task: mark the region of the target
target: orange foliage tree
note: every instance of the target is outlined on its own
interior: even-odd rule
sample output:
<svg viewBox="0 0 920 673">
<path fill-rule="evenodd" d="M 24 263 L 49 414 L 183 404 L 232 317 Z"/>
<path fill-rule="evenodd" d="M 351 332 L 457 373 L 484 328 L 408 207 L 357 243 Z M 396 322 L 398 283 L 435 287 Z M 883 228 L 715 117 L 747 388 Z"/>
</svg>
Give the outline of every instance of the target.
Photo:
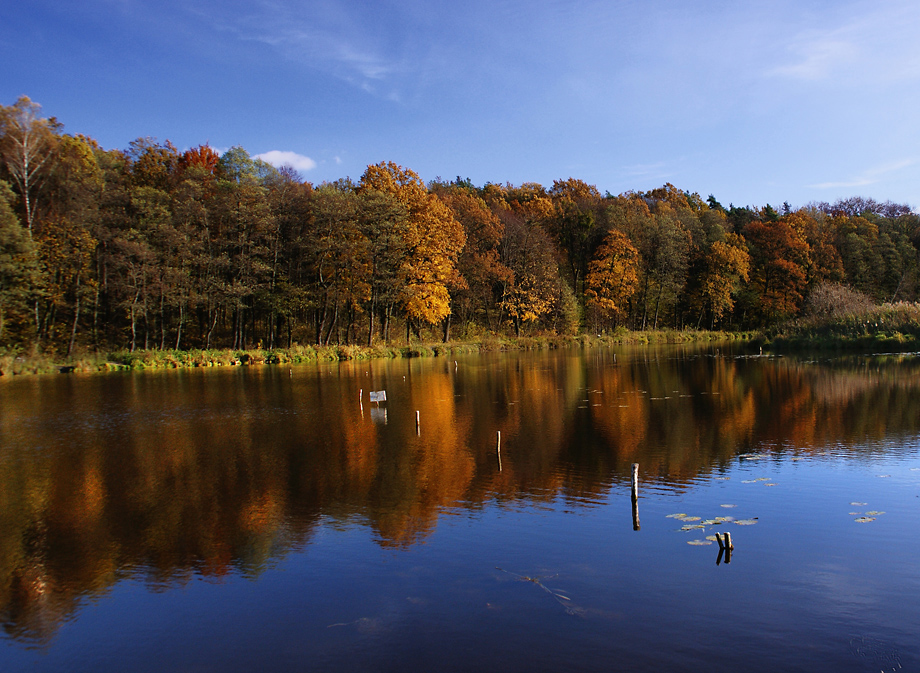
<svg viewBox="0 0 920 673">
<path fill-rule="evenodd" d="M 751 284 L 756 296 L 756 304 L 752 312 L 766 322 L 794 315 L 802 304 L 807 281 L 806 271 L 810 262 L 808 243 L 803 236 L 785 222 L 755 220 L 746 225 L 743 233 L 749 244 L 752 264 Z"/>
<path fill-rule="evenodd" d="M 594 310 L 601 316 L 618 321 L 625 307 L 626 301 L 636 292 L 638 285 L 639 253 L 624 233 L 614 229 L 607 234 L 588 265 L 588 271 L 586 279 L 586 293 L 588 306 Z"/>
<path fill-rule="evenodd" d="M 462 284 L 455 264 L 467 238 L 462 227 L 445 204 L 428 190 L 417 174 L 392 162 L 382 162 L 368 167 L 360 181 L 359 191 L 374 190 L 392 195 L 406 207 L 408 214 L 405 238 L 407 253 L 400 272 L 404 283 L 401 293 L 401 304 L 408 320 L 433 324 L 446 318 L 450 312 L 450 299 L 449 286 Z"/>
</svg>

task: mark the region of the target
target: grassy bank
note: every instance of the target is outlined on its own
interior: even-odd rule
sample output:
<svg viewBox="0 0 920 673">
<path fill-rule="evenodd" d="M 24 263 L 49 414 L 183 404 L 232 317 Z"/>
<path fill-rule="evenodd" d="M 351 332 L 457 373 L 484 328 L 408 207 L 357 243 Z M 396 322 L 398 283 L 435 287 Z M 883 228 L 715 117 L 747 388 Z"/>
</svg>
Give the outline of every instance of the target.
<svg viewBox="0 0 920 673">
<path fill-rule="evenodd" d="M 920 351 L 920 303 L 899 302 L 880 305 L 861 310 L 799 320 L 785 325 L 766 336 L 765 347 L 779 351 L 804 350 L 844 350 L 876 352 L 893 352 Z"/>
<path fill-rule="evenodd" d="M 86 352 L 67 357 L 38 353 L 27 353 L 13 349 L 0 350 L 0 376 L 4 379 L 25 375 L 61 373 L 79 373 L 196 367 L 233 366 L 288 365 L 367 359 L 433 357 L 486 352 L 567 348 L 591 348 L 630 344 L 655 344 L 754 339 L 755 333 L 742 333 L 691 331 L 662 331 L 632 332 L 622 331 L 610 336 L 543 336 L 515 338 L 492 336 L 470 341 L 436 342 L 382 345 L 371 347 L 348 345 L 296 345 L 292 348 L 237 350 L 223 349 L 179 351 L 169 350 L 120 351 L 105 353 Z"/>
</svg>

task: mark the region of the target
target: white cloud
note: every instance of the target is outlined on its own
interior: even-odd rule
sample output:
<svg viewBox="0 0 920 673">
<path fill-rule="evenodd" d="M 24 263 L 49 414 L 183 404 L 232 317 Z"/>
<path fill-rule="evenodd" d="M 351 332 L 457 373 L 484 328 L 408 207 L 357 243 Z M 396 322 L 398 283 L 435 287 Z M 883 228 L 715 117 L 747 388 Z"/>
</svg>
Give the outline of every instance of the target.
<svg viewBox="0 0 920 673">
<path fill-rule="evenodd" d="M 878 166 L 870 169 L 861 174 L 845 180 L 825 182 L 811 185 L 808 187 L 819 189 L 850 188 L 867 186 L 881 182 L 884 176 L 890 173 L 896 172 L 915 164 L 917 160 L 911 159 L 905 159 Z"/>
<path fill-rule="evenodd" d="M 305 172 L 311 170 L 317 166 L 317 162 L 306 156 L 290 151 L 271 150 L 271 151 L 255 155 L 255 158 L 260 159 L 278 168 L 285 166 L 289 166 L 299 171 Z"/>
</svg>

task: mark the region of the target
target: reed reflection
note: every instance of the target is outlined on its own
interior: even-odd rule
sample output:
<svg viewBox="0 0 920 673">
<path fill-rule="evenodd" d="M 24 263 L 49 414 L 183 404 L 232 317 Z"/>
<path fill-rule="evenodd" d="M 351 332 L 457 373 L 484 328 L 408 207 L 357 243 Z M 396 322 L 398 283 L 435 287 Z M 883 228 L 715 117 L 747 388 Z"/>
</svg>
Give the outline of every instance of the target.
<svg viewBox="0 0 920 673">
<path fill-rule="evenodd" d="M 178 585 L 195 576 L 256 575 L 292 549 L 306 549 L 321 518 L 369 528 L 380 545 L 399 548 L 418 543 L 433 531 L 444 509 L 476 508 L 495 503 L 540 503 L 562 496 L 574 503 L 598 501 L 613 488 L 628 485 L 631 463 L 640 463 L 643 480 L 680 486 L 725 467 L 741 452 L 765 450 L 809 452 L 841 443 L 867 453 L 877 440 L 920 435 L 920 368 L 916 359 L 839 360 L 829 366 L 786 359 L 737 358 L 691 349 L 674 348 L 642 351 L 496 355 L 462 362 L 426 361 L 361 363 L 293 374 L 268 367 L 246 370 L 18 381 L 0 387 L 0 618 L 7 633 L 25 643 L 43 643 L 87 595 L 96 595 L 124 577 L 144 577 L 153 585 Z M 387 402 L 371 408 L 358 402 L 358 390 L 387 390 Z M 497 431 L 501 432 L 501 470 L 495 453 Z"/>
</svg>

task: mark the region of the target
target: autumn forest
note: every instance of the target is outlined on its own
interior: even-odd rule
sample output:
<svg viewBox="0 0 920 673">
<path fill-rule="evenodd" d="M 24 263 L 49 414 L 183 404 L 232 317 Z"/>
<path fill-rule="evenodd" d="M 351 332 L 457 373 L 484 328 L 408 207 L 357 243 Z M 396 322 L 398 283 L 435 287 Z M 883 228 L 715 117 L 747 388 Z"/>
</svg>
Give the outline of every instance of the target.
<svg viewBox="0 0 920 673">
<path fill-rule="evenodd" d="M 65 133 L 59 121 L 41 116 L 41 107 L 24 96 L 10 106 L 0 106 L 0 347 L 27 348 L 62 354 L 95 349 L 276 348 L 298 343 L 368 345 L 395 340 L 469 338 L 484 334 L 564 334 L 655 329 L 757 329 L 808 312 L 808 299 L 829 287 L 842 287 L 876 303 L 917 300 L 920 292 L 920 217 L 905 205 L 859 198 L 803 206 L 728 206 L 668 184 L 656 189 L 612 195 L 574 178 L 555 180 L 550 188 L 535 183 L 474 185 L 467 179 L 423 181 L 415 172 L 388 161 L 369 166 L 359 179 L 312 185 L 291 168 L 275 168 L 236 146 L 221 154 L 205 144 L 182 152 L 168 141 L 140 137 L 124 150 L 107 150 L 85 135 Z"/>
</svg>

